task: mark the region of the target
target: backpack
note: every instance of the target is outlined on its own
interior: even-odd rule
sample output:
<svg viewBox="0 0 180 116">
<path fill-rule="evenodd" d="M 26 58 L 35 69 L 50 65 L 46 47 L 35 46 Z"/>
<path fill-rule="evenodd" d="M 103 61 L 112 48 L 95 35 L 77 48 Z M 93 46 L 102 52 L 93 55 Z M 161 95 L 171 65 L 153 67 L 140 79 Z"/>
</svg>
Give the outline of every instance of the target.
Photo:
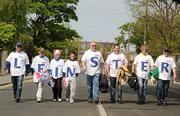
<svg viewBox="0 0 180 116">
<path fill-rule="evenodd" d="M 100 74 L 99 84 L 99 88 L 100 92 L 105 93 L 107 93 L 109 88 L 107 76 L 104 74 Z"/>
</svg>

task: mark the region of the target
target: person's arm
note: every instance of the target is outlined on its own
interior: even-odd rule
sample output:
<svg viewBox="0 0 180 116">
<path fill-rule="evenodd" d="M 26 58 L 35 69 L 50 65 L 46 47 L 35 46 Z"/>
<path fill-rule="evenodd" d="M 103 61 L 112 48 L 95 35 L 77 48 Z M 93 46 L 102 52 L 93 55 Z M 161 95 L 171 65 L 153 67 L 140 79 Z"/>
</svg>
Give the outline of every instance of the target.
<svg viewBox="0 0 180 116">
<path fill-rule="evenodd" d="M 136 56 L 132 65 L 132 73 L 136 73 L 137 66 L 138 60 L 138 56 Z"/>
<path fill-rule="evenodd" d="M 173 68 L 172 72 L 173 70 L 173 81 L 176 82 L 176 68 Z"/>
<path fill-rule="evenodd" d="M 124 60 L 123 58 L 122 65 L 124 65 L 128 66 L 128 61 L 124 54 L 123 53 Z"/>
<path fill-rule="evenodd" d="M 172 61 L 172 65 L 173 77 L 173 82 L 176 82 L 176 65 L 174 59 Z"/>
<path fill-rule="evenodd" d="M 6 61 L 5 68 L 6 73 L 8 74 L 10 71 L 10 62 Z"/>
<path fill-rule="evenodd" d="M 100 54 L 100 63 L 101 73 L 104 74 L 104 60 L 101 53 Z"/>
<path fill-rule="evenodd" d="M 10 66 L 11 66 L 10 62 L 11 56 L 11 52 L 7 58 L 6 58 L 5 71 L 7 74 L 10 73 Z"/>
<path fill-rule="evenodd" d="M 84 55 L 83 55 L 81 60 L 82 62 L 83 71 L 86 71 L 87 69 L 87 64 L 86 57 L 86 53 L 85 51 Z"/>
<path fill-rule="evenodd" d="M 86 71 L 87 69 L 87 65 L 86 61 L 82 61 L 83 70 Z"/>
<path fill-rule="evenodd" d="M 136 64 L 133 64 L 132 67 L 132 73 L 135 73 L 136 71 L 136 66 L 137 68 Z"/>
<path fill-rule="evenodd" d="M 66 75 L 65 71 L 64 73 L 63 71 L 63 77 L 67 76 Z"/>
<path fill-rule="evenodd" d="M 34 73 L 35 69 L 35 66 L 37 57 L 36 57 L 34 58 L 33 59 L 31 65 L 31 69 L 32 69 Z"/>
<path fill-rule="evenodd" d="M 44 73 L 46 73 L 50 70 L 50 66 L 49 59 L 47 57 L 46 63 L 46 67 L 44 71 Z"/>
<path fill-rule="evenodd" d="M 62 73 L 63 71 L 63 79 L 66 75 L 67 71 L 67 60 L 65 64 L 64 62 L 63 69 Z"/>
<path fill-rule="evenodd" d="M 104 67 L 104 63 L 101 63 L 100 65 L 101 69 L 101 73 L 104 74 L 105 74 Z"/>
<path fill-rule="evenodd" d="M 105 64 L 106 68 L 108 75 L 108 79 L 110 76 L 110 64 L 106 64 L 106 66 Z"/>
<path fill-rule="evenodd" d="M 29 58 L 27 54 L 25 54 L 26 59 L 25 57 L 25 64 L 26 62 L 25 66 L 26 70 L 25 73 L 26 77 L 30 72 L 31 69 L 30 68 Z"/>
</svg>

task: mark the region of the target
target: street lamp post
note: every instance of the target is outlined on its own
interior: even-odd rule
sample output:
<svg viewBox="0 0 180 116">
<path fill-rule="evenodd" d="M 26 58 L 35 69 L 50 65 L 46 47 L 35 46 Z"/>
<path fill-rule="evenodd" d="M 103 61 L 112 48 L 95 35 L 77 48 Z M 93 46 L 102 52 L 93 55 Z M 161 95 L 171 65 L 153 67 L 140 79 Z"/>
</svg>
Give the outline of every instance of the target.
<svg viewBox="0 0 180 116">
<path fill-rule="evenodd" d="M 144 41 L 144 45 L 146 45 L 147 37 L 147 22 L 148 8 L 148 4 L 149 0 L 146 0 L 144 1 L 145 5 L 145 10 L 144 23 L 144 38 L 143 36 Z"/>
</svg>

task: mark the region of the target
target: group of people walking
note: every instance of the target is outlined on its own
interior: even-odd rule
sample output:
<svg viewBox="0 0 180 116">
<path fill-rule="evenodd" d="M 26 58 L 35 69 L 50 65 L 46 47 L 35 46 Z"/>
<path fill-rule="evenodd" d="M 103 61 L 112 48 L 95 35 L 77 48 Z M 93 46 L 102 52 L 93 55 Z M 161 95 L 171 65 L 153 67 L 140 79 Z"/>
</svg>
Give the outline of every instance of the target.
<svg viewBox="0 0 180 116">
<path fill-rule="evenodd" d="M 76 59 L 76 53 L 72 51 L 70 54 L 70 59 L 65 62 L 60 56 L 62 52 L 58 49 L 53 52 L 54 57 L 49 63 L 49 59 L 45 56 L 45 52 L 44 48 L 40 48 L 39 55 L 34 58 L 32 62 L 31 67 L 34 73 L 33 76 L 33 80 L 37 85 L 37 90 L 36 97 L 39 104 L 42 100 L 42 96 L 44 80 L 50 76 L 53 94 L 53 101 L 62 101 L 62 84 L 67 82 L 66 93 L 66 100 L 72 102 L 73 104 L 76 91 L 76 83 L 78 75 L 80 72 L 80 68 L 79 63 Z M 128 66 L 128 62 L 124 54 L 121 53 L 119 44 L 114 44 L 112 53 L 108 55 L 108 56 L 105 62 L 103 58 L 101 52 L 96 49 L 96 42 L 93 40 L 90 44 L 90 48 L 84 54 L 81 59 L 82 64 L 82 68 L 85 73 L 86 82 L 87 88 L 87 97 L 88 103 L 93 103 L 97 104 L 100 100 L 99 86 L 99 82 L 100 74 L 105 73 L 105 68 L 106 70 L 108 79 L 110 80 L 110 100 L 112 103 L 121 102 L 119 95 L 119 90 L 116 86 L 116 78 L 119 67 L 124 66 Z M 170 56 L 170 50 L 167 48 L 164 49 L 163 54 L 158 57 L 154 63 L 153 59 L 148 53 L 148 49 L 144 44 L 141 48 L 141 52 L 135 57 L 132 67 L 132 74 L 136 74 L 138 79 L 139 86 L 138 91 L 138 104 L 146 104 L 146 92 L 147 88 L 148 76 L 151 70 L 158 67 L 159 76 L 157 80 L 157 86 L 156 90 L 157 96 L 157 105 L 167 105 L 168 90 L 171 80 L 176 80 L 176 65 L 174 61 L 173 57 Z M 28 74 L 30 70 L 30 66 L 29 61 L 27 54 L 23 52 L 21 43 L 16 43 L 16 51 L 10 53 L 6 60 L 6 72 L 11 74 L 12 83 L 13 83 L 14 98 L 16 102 L 19 102 L 20 100 L 22 88 L 22 84 L 24 76 Z"/>
</svg>

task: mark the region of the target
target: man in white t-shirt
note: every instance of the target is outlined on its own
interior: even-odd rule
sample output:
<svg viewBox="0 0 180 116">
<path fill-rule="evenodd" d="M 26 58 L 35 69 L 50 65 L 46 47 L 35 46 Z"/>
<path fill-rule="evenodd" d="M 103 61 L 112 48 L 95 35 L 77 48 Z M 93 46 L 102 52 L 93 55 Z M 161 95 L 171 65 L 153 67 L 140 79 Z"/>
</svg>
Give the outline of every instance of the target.
<svg viewBox="0 0 180 116">
<path fill-rule="evenodd" d="M 13 85 L 14 99 L 17 101 L 15 102 L 20 102 L 21 93 L 22 91 L 22 87 L 24 76 L 25 75 L 29 73 L 30 69 L 29 59 L 27 54 L 22 50 L 22 45 L 21 43 L 17 43 L 16 46 L 16 50 L 15 52 L 11 52 L 7 58 L 6 61 L 6 73 L 9 73 L 10 72 Z"/>
<path fill-rule="evenodd" d="M 148 77 L 149 73 L 152 69 L 154 64 L 154 62 L 151 56 L 149 54 L 148 56 L 147 47 L 143 45 L 142 47 L 141 45 L 141 53 L 136 56 L 132 66 L 132 73 L 135 73 L 135 71 L 138 78 L 139 85 L 138 94 L 138 104 L 145 104 L 145 100 L 147 87 Z"/>
<path fill-rule="evenodd" d="M 176 65 L 174 60 L 173 57 L 170 56 L 170 52 L 169 48 L 165 48 L 164 50 L 164 54 L 158 57 L 155 63 L 155 66 L 158 68 L 159 76 L 157 83 L 157 98 L 158 102 L 157 104 L 158 106 L 164 104 L 162 105 L 167 105 L 167 101 L 169 85 L 171 80 L 175 81 L 176 77 Z M 173 74 L 173 79 L 172 76 L 172 72 Z"/>
<path fill-rule="evenodd" d="M 114 44 L 114 48 L 113 53 L 110 54 L 107 58 L 106 62 L 106 66 L 108 74 L 108 76 L 110 79 L 110 91 L 111 103 L 115 103 L 118 99 L 119 103 L 122 103 L 122 98 L 121 100 L 120 95 L 121 97 L 119 89 L 121 88 L 116 87 L 116 77 L 118 70 L 118 68 L 122 65 L 126 65 L 127 67 L 128 62 L 125 56 L 125 55 L 120 52 L 120 48 L 119 44 Z"/>
<path fill-rule="evenodd" d="M 85 74 L 87 82 L 88 99 L 88 103 L 90 103 L 95 102 L 96 104 L 99 103 L 99 78 L 101 71 L 101 70 L 103 67 L 103 63 L 104 61 L 102 55 L 99 51 L 96 50 L 96 42 L 92 41 L 90 45 L 90 49 L 86 51 L 85 52 L 83 56 L 82 57 L 81 62 L 82 60 L 83 69 L 85 72 Z"/>
<path fill-rule="evenodd" d="M 36 94 L 38 104 L 39 102 L 40 104 L 42 100 L 43 86 L 44 82 L 43 77 L 46 77 L 44 76 L 48 77 L 48 70 L 50 69 L 49 60 L 45 55 L 45 50 L 44 48 L 40 48 L 39 53 L 39 55 L 34 58 L 32 62 L 31 67 L 32 68 L 34 72 L 33 77 L 33 83 L 34 81 L 37 85 L 37 92 Z"/>
</svg>

